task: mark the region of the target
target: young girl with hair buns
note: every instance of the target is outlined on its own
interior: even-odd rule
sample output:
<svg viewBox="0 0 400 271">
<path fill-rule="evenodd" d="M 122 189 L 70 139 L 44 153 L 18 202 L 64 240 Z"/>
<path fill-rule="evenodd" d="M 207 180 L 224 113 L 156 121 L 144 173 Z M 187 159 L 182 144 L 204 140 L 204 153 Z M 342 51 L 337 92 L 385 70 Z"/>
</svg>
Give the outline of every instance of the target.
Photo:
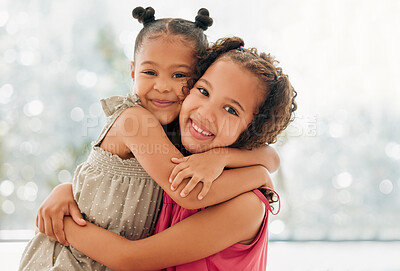
<svg viewBox="0 0 400 271">
<path fill-rule="evenodd" d="M 89 223 L 86 227 L 80 227 L 74 223 L 70 217 L 65 217 L 65 229 L 67 240 L 86 254 L 115 270 L 154 270 L 158 269 L 195 271 L 214 270 L 241 270 L 266 271 L 266 258 L 268 237 L 267 230 L 269 213 L 272 209 L 263 189 L 255 189 L 227 201 L 201 210 L 187 210 L 178 205 L 166 194 L 155 235 L 141 240 L 131 241 Z M 199 65 L 201 74 L 208 67 L 204 74 L 195 84 L 183 102 L 180 114 L 180 125 L 183 146 L 191 152 L 206 151 L 217 146 L 236 146 L 242 148 L 249 148 L 275 142 L 277 137 L 288 125 L 297 107 L 295 101 L 296 93 L 285 75 L 270 55 L 260 54 L 254 49 L 244 49 L 242 40 L 238 38 L 225 38 L 216 43 L 209 54 Z M 214 135 L 209 138 L 202 137 L 193 125 L 200 125 L 202 130 Z M 219 181 L 214 183 L 213 188 L 220 185 Z M 183 162 L 190 167 L 190 160 Z M 252 176 L 242 181 L 249 181 Z"/>
<path fill-rule="evenodd" d="M 76 169 L 73 184 L 58 185 L 39 210 L 37 225 L 40 231 L 27 245 L 21 261 L 20 270 L 105 270 L 106 267 L 84 255 L 66 242 L 63 230 L 63 215 L 71 215 L 76 223 L 82 226 L 88 221 L 130 240 L 142 239 L 152 234 L 159 214 L 163 190 L 179 205 L 191 209 L 201 208 L 223 202 L 245 192 L 270 182 L 268 173 L 265 168 L 273 172 L 279 163 L 276 153 L 267 145 L 251 151 L 228 149 L 213 153 L 211 157 L 217 157 L 219 162 L 210 170 L 186 176 L 192 177 L 173 191 L 170 187 L 169 177 L 175 165 L 170 159 L 183 157 L 167 137 L 167 134 L 177 146 L 181 145 L 176 136 L 178 116 L 184 96 L 183 91 L 194 74 L 194 68 L 208 47 L 207 39 L 203 32 L 213 23 L 206 9 L 200 9 L 194 23 L 183 19 L 154 19 L 154 9 L 140 7 L 133 10 L 133 17 L 145 25 L 135 40 L 134 61 L 131 65 L 131 72 L 134 94 L 129 94 L 125 97 L 112 97 L 102 101 L 102 106 L 109 119 L 93 146 L 89 158 Z M 210 158 L 209 152 L 202 159 L 200 154 L 190 160 L 199 161 Z M 213 136 L 197 128 L 198 133 L 207 138 Z M 222 172 L 225 167 L 244 167 Z M 173 183 L 174 188 L 183 180 L 177 178 Z M 214 148 L 227 146 L 227 144 L 215 144 Z M 218 185 L 210 185 L 216 178 Z M 204 185 L 196 185 L 199 181 Z M 229 185 L 231 189 L 224 189 Z"/>
</svg>

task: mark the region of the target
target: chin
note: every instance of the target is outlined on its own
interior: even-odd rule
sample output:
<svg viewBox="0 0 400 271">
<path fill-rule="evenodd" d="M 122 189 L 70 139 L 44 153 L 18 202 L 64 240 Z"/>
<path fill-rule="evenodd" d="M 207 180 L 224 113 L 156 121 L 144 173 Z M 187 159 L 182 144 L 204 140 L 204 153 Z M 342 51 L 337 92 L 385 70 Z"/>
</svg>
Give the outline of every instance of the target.
<svg viewBox="0 0 400 271">
<path fill-rule="evenodd" d="M 161 125 L 166 125 L 171 123 L 175 120 L 174 116 L 166 116 L 162 114 L 161 113 L 158 117 L 158 119 Z"/>
</svg>

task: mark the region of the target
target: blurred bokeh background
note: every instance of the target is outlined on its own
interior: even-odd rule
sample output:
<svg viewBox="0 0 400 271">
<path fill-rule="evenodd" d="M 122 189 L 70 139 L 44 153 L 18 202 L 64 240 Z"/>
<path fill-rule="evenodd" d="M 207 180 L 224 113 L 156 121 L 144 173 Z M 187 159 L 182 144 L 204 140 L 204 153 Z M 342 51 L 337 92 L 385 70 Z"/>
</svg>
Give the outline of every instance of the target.
<svg viewBox="0 0 400 271">
<path fill-rule="evenodd" d="M 207 7 L 215 24 L 206 32 L 211 42 L 221 37 L 234 35 L 244 38 L 247 47 L 256 47 L 277 57 L 298 93 L 296 119 L 275 145 L 281 156 L 281 168 L 273 177 L 282 201 L 282 211 L 270 221 L 270 240 L 290 243 L 312 241 L 324 242 L 367 241 L 372 246 L 400 240 L 400 78 L 400 17 L 400 0 L 337 0 L 274 1 L 270 0 L 228 1 L 126 1 L 88 1 L 5 0 L 0 3 L 0 238 L 3 242 L 28 239 L 34 229 L 36 212 L 40 204 L 55 185 L 71 181 L 75 167 L 86 158 L 91 141 L 95 139 L 106 120 L 101 111 L 99 99 L 112 95 L 122 95 L 130 92 L 129 67 L 133 54 L 134 38 L 142 26 L 131 17 L 131 10 L 138 5 L 155 7 L 157 17 L 180 17 L 193 20 L 199 8 Z M 378 270 L 400 270 L 400 264 L 387 267 Z M 298 266 L 296 270 L 309 270 Z"/>
</svg>

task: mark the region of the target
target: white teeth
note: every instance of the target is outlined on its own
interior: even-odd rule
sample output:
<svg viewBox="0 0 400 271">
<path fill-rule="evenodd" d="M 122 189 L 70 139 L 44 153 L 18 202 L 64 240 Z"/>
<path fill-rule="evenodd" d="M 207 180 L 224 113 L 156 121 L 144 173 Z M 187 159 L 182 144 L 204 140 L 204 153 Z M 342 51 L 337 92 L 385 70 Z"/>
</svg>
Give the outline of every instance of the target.
<svg viewBox="0 0 400 271">
<path fill-rule="evenodd" d="M 211 136 L 213 134 L 209 133 L 208 133 L 202 130 L 202 129 L 195 125 L 193 121 L 192 122 L 192 126 L 195 130 L 203 135 L 207 136 Z"/>
</svg>

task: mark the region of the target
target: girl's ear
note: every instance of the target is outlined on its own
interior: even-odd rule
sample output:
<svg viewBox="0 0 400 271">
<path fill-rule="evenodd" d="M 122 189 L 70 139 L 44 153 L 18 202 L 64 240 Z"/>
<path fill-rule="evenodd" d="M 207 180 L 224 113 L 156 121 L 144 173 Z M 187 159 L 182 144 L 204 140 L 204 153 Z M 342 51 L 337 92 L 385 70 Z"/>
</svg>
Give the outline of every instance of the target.
<svg viewBox="0 0 400 271">
<path fill-rule="evenodd" d="M 131 77 L 134 81 L 134 63 L 135 62 L 131 61 L 130 70 L 131 68 L 131 74 L 130 72 L 131 76 Z"/>
</svg>

